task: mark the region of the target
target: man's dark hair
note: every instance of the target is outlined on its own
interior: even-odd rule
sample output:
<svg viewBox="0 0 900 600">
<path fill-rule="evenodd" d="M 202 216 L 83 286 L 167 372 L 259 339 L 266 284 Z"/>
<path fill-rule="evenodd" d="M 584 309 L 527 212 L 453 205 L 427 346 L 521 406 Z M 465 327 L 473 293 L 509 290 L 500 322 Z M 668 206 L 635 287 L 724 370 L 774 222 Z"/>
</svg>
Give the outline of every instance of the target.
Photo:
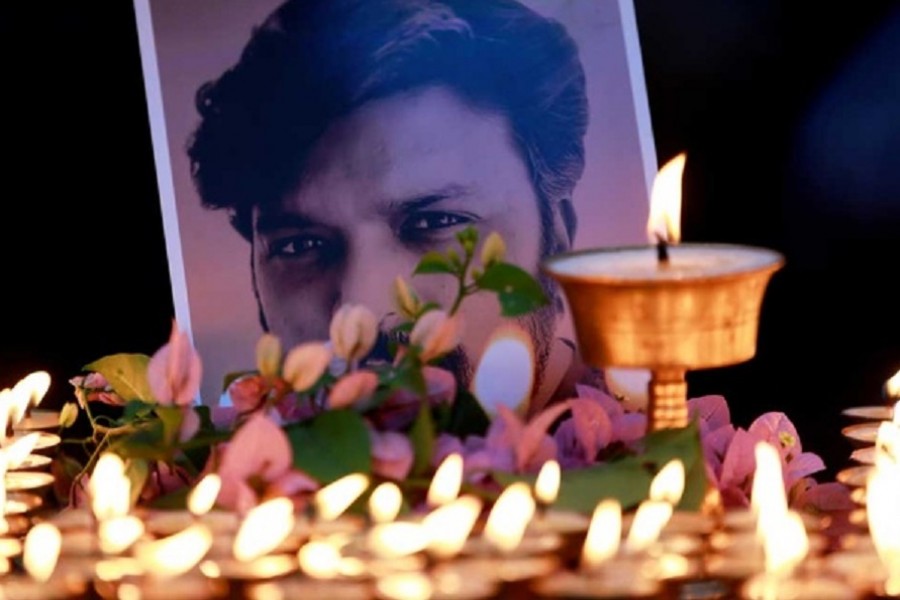
<svg viewBox="0 0 900 600">
<path fill-rule="evenodd" d="M 201 87 L 195 100 L 202 119 L 188 146 L 192 175 L 205 207 L 229 209 L 233 226 L 248 240 L 252 235 L 252 206 L 276 202 L 301 183 L 308 154 L 330 123 L 369 101 L 402 92 L 435 85 L 449 88 L 471 105 L 506 117 L 538 196 L 542 225 L 542 250 L 545 255 L 556 250 L 560 232 L 554 224 L 553 205 L 558 203 L 568 238 L 572 237 L 575 225 L 570 197 L 584 167 L 583 137 L 587 128 L 588 110 L 584 75 L 576 45 L 561 25 L 538 14 L 514 0 L 289 0 L 256 28 L 238 63 L 216 80 Z"/>
</svg>

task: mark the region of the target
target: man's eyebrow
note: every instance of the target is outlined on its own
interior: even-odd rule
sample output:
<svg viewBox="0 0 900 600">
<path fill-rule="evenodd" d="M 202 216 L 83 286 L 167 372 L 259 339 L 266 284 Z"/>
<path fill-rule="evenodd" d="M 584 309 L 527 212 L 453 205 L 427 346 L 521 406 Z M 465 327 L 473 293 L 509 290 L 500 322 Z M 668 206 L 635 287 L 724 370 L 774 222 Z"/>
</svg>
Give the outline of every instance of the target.
<svg viewBox="0 0 900 600">
<path fill-rule="evenodd" d="M 304 228 L 318 225 L 319 223 L 307 216 L 302 214 L 293 212 L 274 211 L 260 214 L 257 221 L 256 226 L 257 231 L 264 233 L 270 232 L 286 228 Z"/>
<path fill-rule="evenodd" d="M 388 202 L 383 212 L 390 214 L 395 214 L 399 213 L 403 214 L 412 212 L 423 209 L 430 205 L 445 200 L 465 196 L 470 193 L 470 189 L 464 185 L 453 184 L 434 190 L 430 190 L 405 199 L 392 201 Z"/>
</svg>

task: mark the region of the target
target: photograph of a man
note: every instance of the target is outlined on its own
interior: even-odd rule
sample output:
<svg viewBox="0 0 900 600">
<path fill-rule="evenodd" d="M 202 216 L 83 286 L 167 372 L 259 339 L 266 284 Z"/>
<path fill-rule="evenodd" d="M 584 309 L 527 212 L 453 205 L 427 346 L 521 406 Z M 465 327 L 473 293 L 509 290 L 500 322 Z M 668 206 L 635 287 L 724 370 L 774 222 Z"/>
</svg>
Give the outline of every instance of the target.
<svg viewBox="0 0 900 600">
<path fill-rule="evenodd" d="M 380 316 L 383 333 L 396 324 L 390 284 L 397 275 L 408 277 L 425 251 L 447 249 L 460 229 L 473 225 L 483 237 L 496 230 L 507 243 L 507 259 L 538 276 L 540 262 L 549 255 L 575 248 L 585 225 L 584 212 L 604 214 L 587 219 L 588 225 L 604 220 L 629 230 L 618 239 L 599 240 L 588 231 L 586 245 L 641 241 L 643 223 L 631 216 L 646 214 L 646 149 L 639 143 L 635 99 L 631 97 L 630 139 L 612 140 L 612 147 L 629 154 L 629 210 L 612 211 L 596 196 L 597 209 L 584 211 L 575 196 L 591 156 L 586 146 L 593 108 L 582 48 L 561 21 L 517 0 L 288 0 L 258 22 L 236 59 L 195 87 L 193 124 L 182 142 L 196 203 L 206 212 L 219 212 L 244 242 L 243 263 L 255 307 L 256 330 L 278 334 L 286 348 L 307 340 L 327 339 L 330 317 L 343 303 L 363 303 Z M 542 277 L 551 305 L 520 321 L 533 338 L 537 356 L 537 403 L 597 374 L 578 363 L 560 291 Z M 221 309 L 206 311 L 194 299 L 218 267 L 213 263 L 190 265 L 190 230 L 197 227 L 176 191 L 190 322 L 195 341 L 202 355 L 229 324 Z M 501 321 L 495 299 L 482 294 L 466 301 L 463 343 L 446 364 L 466 386 L 485 343 Z M 411 279 L 419 296 L 448 306 L 455 293 L 452 279 L 431 276 Z M 161 56 L 159 22 L 170 22 L 174 3 L 151 3 L 157 50 Z M 218 378 L 240 365 L 236 358 L 214 375 Z M 537 2 L 558 11 L 574 2 Z M 173 166 L 179 160 L 169 124 Z M 216 325 L 204 326 L 211 312 L 219 313 Z M 159 61 L 164 103 L 166 68 Z M 623 47 L 619 69 L 628 74 Z M 597 13 L 592 2 L 578 10 Z M 252 337 L 238 356 L 252 350 Z M 618 3 L 606 2 L 609 14 Z"/>
</svg>

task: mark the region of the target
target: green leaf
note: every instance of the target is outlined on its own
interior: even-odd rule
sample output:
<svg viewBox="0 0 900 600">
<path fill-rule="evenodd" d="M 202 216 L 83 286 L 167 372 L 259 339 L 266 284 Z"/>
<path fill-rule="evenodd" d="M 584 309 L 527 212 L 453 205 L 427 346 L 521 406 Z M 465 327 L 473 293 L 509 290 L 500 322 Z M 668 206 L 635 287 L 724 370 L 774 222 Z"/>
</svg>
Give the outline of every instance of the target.
<svg viewBox="0 0 900 600">
<path fill-rule="evenodd" d="M 187 500 L 189 495 L 192 490 L 190 487 L 184 487 L 154 499 L 150 504 L 150 507 L 161 510 L 183 510 L 187 508 Z"/>
<path fill-rule="evenodd" d="M 421 274 L 428 274 L 443 273 L 455 275 L 456 271 L 451 262 L 446 256 L 436 251 L 429 251 L 421 258 L 414 271 L 414 275 Z"/>
<path fill-rule="evenodd" d="M 146 402 L 155 402 L 154 398 L 147 379 L 147 366 L 151 357 L 143 354 L 120 353 L 101 358 L 85 366 L 83 370 L 97 372 L 104 376 L 116 393 L 124 400 L 140 400 Z"/>
<path fill-rule="evenodd" d="M 490 425 L 490 420 L 481 405 L 473 395 L 465 390 L 460 390 L 457 394 L 448 415 L 447 420 L 442 423 L 441 430 L 463 439 L 471 435 L 485 435 Z"/>
<path fill-rule="evenodd" d="M 154 420 L 142 425 L 135 431 L 118 439 L 110 446 L 110 450 L 115 452 L 126 459 L 169 460 L 170 450 L 163 443 L 163 425 L 161 420 Z"/>
<path fill-rule="evenodd" d="M 508 263 L 496 262 L 487 267 L 484 272 L 475 282 L 479 289 L 493 291 L 497 293 L 503 316 L 512 317 L 527 314 L 549 303 L 539 282 L 527 272 L 516 266 Z"/>
<path fill-rule="evenodd" d="M 411 472 L 411 476 L 420 476 L 427 472 L 430 465 L 434 450 L 435 438 L 435 428 L 428 400 L 423 400 L 420 404 L 419 412 L 409 432 L 409 437 L 413 447 L 414 455 L 414 460 Z"/>
<path fill-rule="evenodd" d="M 121 420 L 123 424 L 130 422 L 138 418 L 142 418 L 148 416 L 152 411 L 155 405 L 139 400 L 132 400 L 127 402 L 124 408 L 123 415 Z"/>
<path fill-rule="evenodd" d="M 345 475 L 359 472 L 367 474 L 371 471 L 371 455 L 369 434 L 363 418 L 358 414 L 350 410 L 333 410 L 322 413 L 311 421 L 289 426 L 286 431 L 292 446 L 294 466 L 316 479 L 323 485 L 331 482 Z"/>
<path fill-rule="evenodd" d="M 178 437 L 184 416 L 181 408 L 174 406 L 157 406 L 155 411 L 161 422 L 163 427 L 162 440 L 166 447 L 170 447 L 178 441 Z"/>
<path fill-rule="evenodd" d="M 125 470 L 125 474 L 130 483 L 130 497 L 131 507 L 136 505 L 150 472 L 148 460 L 140 459 L 132 459 L 126 462 Z"/>
<path fill-rule="evenodd" d="M 707 484 L 698 429 L 694 423 L 685 428 L 660 431 L 648 435 L 644 441 L 644 450 L 641 454 L 629 456 L 609 463 L 582 469 L 563 470 L 559 495 L 555 505 L 561 509 L 591 514 L 599 501 L 608 498 L 615 498 L 622 504 L 623 510 L 633 508 L 648 497 L 650 484 L 656 473 L 672 459 L 679 458 L 684 462 L 686 473 L 686 488 L 678 509 L 694 511 L 699 509 L 706 491 Z M 501 485 L 505 486 L 515 481 L 523 481 L 533 485 L 536 475 L 517 475 L 495 471 L 494 476 Z"/>
</svg>

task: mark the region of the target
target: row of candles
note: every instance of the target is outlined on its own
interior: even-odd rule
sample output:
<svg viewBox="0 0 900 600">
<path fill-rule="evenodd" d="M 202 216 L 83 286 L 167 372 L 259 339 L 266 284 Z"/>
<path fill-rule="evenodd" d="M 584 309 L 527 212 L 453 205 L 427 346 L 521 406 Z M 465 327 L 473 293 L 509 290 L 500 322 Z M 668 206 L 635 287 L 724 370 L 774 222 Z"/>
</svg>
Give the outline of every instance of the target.
<svg viewBox="0 0 900 600">
<path fill-rule="evenodd" d="M 867 410 L 878 435 L 857 498 L 863 505 L 855 516 L 858 531 L 835 540 L 825 534 L 828 517 L 811 517 L 788 510 L 778 450 L 762 442 L 757 448 L 751 508 L 710 515 L 675 510 L 684 489 L 684 467 L 678 460 L 668 464 L 654 477 L 647 499 L 628 515 L 615 500 L 600 501 L 591 517 L 554 508 L 560 477 L 558 463 L 546 463 L 533 486 L 514 482 L 488 507 L 478 496 L 461 494 L 463 458 L 452 454 L 437 468 L 424 505 L 401 514 L 404 499 L 397 484 L 385 481 L 370 491 L 365 517 L 347 512 L 371 488 L 368 476 L 353 473 L 319 490 L 302 512 L 287 498 L 271 498 L 243 515 L 214 509 L 221 482 L 216 475 L 206 475 L 190 492 L 187 511 L 153 511 L 133 506 L 124 462 L 116 454 L 102 454 L 89 481 L 90 506 L 40 517 L 32 515 L 41 499 L 27 492 L 52 484 L 45 454 L 59 438 L 50 433 L 15 430 L 24 423 L 45 424 L 53 420 L 52 413 L 37 416 L 31 411 L 49 387 L 47 374 L 32 374 L 12 390 L 0 391 L 0 419 L 13 425 L 12 435 L 4 435 L 0 459 L 5 474 L 0 490 L 2 513 L 0 547 L 2 598 L 155 598 L 279 597 L 423 599 L 566 597 L 591 598 L 723 597 L 764 598 L 825 598 L 900 597 L 900 407 Z"/>
</svg>

